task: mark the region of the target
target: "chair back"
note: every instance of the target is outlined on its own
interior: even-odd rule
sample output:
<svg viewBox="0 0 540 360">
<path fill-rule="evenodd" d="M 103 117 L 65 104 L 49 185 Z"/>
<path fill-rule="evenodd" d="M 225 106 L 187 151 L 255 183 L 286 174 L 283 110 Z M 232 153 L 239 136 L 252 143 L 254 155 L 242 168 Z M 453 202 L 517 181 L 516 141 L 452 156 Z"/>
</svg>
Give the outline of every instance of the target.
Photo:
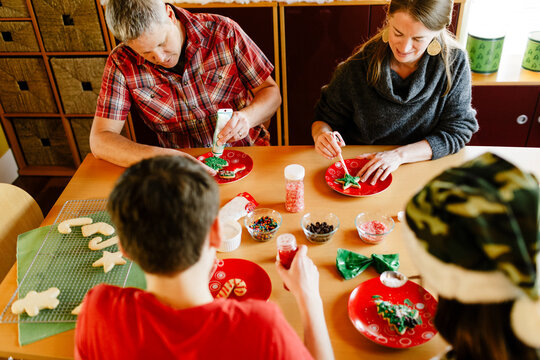
<svg viewBox="0 0 540 360">
<path fill-rule="evenodd" d="M 42 212 L 38 204 L 29 194 L 19 187 L 10 184 L 0 183 L 0 281 L 3 279 L 13 265 L 16 259 L 16 245 L 18 235 L 38 227 L 44 219 Z"/>
</svg>

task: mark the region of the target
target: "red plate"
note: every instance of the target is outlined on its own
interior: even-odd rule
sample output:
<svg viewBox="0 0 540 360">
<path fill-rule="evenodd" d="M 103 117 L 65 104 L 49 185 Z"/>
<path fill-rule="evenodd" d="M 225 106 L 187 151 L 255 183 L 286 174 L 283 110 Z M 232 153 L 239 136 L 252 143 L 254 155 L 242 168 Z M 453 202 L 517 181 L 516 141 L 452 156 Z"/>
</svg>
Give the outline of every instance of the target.
<svg viewBox="0 0 540 360">
<path fill-rule="evenodd" d="M 330 188 L 342 194 L 355 197 L 371 196 L 379 193 L 387 189 L 390 185 L 392 181 L 392 177 L 391 173 L 384 181 L 378 180 L 375 185 L 370 185 L 371 177 L 364 183 L 360 182 L 361 187 L 359 188 L 350 187 L 346 190 L 343 190 L 342 184 L 336 183 L 335 179 L 343 178 L 345 174 L 342 163 L 338 161 L 330 166 L 325 173 L 325 179 Z M 354 176 L 370 159 L 358 159 L 354 158 L 352 159 L 344 159 L 345 163 L 350 174 Z"/>
<path fill-rule="evenodd" d="M 437 331 L 434 326 L 433 321 L 437 306 L 437 302 L 432 295 L 419 285 L 411 281 L 407 281 L 403 286 L 396 288 L 391 288 L 382 284 L 379 277 L 365 281 L 358 285 L 351 293 L 348 303 L 349 317 L 355 327 L 367 338 L 381 345 L 394 348 L 407 348 L 419 345 L 428 341 L 436 335 Z M 389 324 L 378 315 L 372 297 L 374 295 L 380 295 L 383 300 L 403 304 L 405 299 L 409 299 L 420 313 L 422 324 L 417 326 L 413 329 L 408 329 L 404 335 L 400 335 L 390 328 Z"/>
<path fill-rule="evenodd" d="M 211 292 L 214 297 L 218 294 L 223 284 L 232 278 L 238 278 L 245 281 L 247 290 L 246 294 L 242 296 L 237 296 L 232 291 L 229 297 L 240 301 L 248 299 L 255 299 L 268 300 L 270 296 L 272 288 L 271 282 L 269 277 L 265 270 L 257 264 L 247 260 L 241 259 L 225 259 L 219 261 L 218 266 L 209 283 L 209 287 Z"/>
<path fill-rule="evenodd" d="M 230 166 L 236 166 L 237 164 L 241 164 L 245 166 L 245 169 L 240 171 L 236 173 L 236 177 L 231 179 L 220 178 L 219 175 L 215 175 L 215 179 L 219 184 L 235 182 L 245 177 L 252 171 L 253 167 L 253 161 L 249 155 L 243 152 L 235 150 L 229 149 L 225 149 L 221 158 L 227 160 Z M 197 157 L 197 160 L 204 162 L 205 159 L 213 156 L 212 151 L 204 154 Z M 226 166 L 223 170 L 227 170 Z"/>
</svg>

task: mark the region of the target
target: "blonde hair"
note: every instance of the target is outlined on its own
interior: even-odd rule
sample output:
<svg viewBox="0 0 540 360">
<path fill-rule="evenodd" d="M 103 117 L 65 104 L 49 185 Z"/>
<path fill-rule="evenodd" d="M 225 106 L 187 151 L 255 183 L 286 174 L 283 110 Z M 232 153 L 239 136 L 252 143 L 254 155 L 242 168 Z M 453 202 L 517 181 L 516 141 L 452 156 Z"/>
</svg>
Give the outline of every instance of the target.
<svg viewBox="0 0 540 360">
<path fill-rule="evenodd" d="M 453 0 L 392 0 L 388 7 L 387 14 L 387 19 L 397 12 L 406 12 L 416 20 L 422 23 L 428 29 L 434 31 L 441 31 L 439 36 L 435 37 L 441 45 L 441 51 L 439 55 L 444 62 L 447 80 L 447 86 L 443 96 L 448 94 L 452 86 L 452 78 L 450 49 L 459 47 L 459 45 L 455 40 L 453 35 L 446 27 L 450 25 L 452 17 Z M 389 45 L 382 40 L 383 33 L 388 30 L 388 23 L 386 22 L 383 28 L 375 35 L 363 44 L 356 48 L 352 56 L 348 58 L 345 62 L 351 61 L 355 57 L 360 54 L 362 59 L 369 59 L 367 79 L 369 84 L 373 86 L 377 84 L 381 76 L 382 63 L 389 52 Z"/>
</svg>

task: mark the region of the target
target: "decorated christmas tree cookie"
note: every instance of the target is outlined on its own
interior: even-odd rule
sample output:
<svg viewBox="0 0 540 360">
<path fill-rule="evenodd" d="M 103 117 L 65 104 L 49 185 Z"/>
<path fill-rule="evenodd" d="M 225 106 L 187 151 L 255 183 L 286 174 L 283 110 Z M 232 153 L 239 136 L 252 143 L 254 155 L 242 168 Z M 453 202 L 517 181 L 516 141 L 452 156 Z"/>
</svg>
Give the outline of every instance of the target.
<svg viewBox="0 0 540 360">
<path fill-rule="evenodd" d="M 416 325 L 423 324 L 418 310 L 414 309 L 414 304 L 409 299 L 405 299 L 404 304 L 394 304 L 388 301 L 383 300 L 380 295 L 374 295 L 373 300 L 376 305 L 378 314 L 389 323 L 391 328 L 401 335 L 405 333 L 407 329 L 413 329 Z"/>
</svg>

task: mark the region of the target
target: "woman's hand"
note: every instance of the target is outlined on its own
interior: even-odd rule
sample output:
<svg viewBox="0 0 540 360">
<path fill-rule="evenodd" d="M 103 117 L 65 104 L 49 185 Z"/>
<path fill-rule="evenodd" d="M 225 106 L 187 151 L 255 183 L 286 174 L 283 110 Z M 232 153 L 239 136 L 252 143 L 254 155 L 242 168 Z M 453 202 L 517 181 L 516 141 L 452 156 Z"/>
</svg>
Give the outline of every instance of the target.
<svg viewBox="0 0 540 360">
<path fill-rule="evenodd" d="M 336 131 L 324 131 L 316 137 L 315 144 L 315 148 L 317 152 L 328 159 L 332 159 L 338 156 L 341 152 L 341 147 L 346 146 L 340 134 Z"/>
<path fill-rule="evenodd" d="M 392 150 L 388 151 L 362 154 L 357 156 L 358 159 L 369 159 L 369 161 L 360 169 L 356 175 L 360 177 L 360 181 L 365 182 L 372 174 L 373 176 L 370 184 L 373 185 L 379 180 L 384 180 L 403 163 L 401 155 L 396 150 Z"/>
</svg>

